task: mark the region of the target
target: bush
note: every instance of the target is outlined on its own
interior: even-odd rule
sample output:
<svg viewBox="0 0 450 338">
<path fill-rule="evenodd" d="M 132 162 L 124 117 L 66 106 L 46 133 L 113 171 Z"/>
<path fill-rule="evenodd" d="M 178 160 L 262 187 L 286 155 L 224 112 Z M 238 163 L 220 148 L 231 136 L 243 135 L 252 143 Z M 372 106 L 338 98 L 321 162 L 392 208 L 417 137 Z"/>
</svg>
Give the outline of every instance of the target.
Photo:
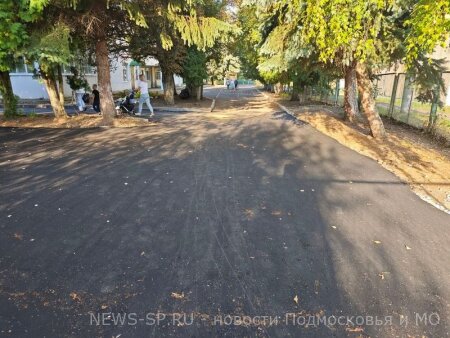
<svg viewBox="0 0 450 338">
<path fill-rule="evenodd" d="M 90 87 L 88 82 L 84 75 L 80 75 L 78 70 L 75 66 L 70 68 L 71 70 L 72 76 L 67 76 L 67 82 L 72 90 L 76 91 L 80 89 L 85 89 L 86 91 L 90 91 Z"/>
</svg>

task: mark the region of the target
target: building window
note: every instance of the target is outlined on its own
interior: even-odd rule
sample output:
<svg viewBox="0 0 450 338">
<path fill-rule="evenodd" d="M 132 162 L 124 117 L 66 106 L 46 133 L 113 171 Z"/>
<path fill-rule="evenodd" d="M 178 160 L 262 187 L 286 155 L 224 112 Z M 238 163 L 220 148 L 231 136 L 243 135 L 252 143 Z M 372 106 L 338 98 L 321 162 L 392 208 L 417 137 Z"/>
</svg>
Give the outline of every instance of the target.
<svg viewBox="0 0 450 338">
<path fill-rule="evenodd" d="M 83 70 L 85 75 L 91 74 L 95 74 L 96 72 L 96 71 L 95 67 L 89 65 L 85 65 L 84 67 L 83 65 Z"/>
<path fill-rule="evenodd" d="M 26 63 L 25 64 L 25 59 L 23 57 L 19 57 L 16 64 L 15 72 L 18 73 L 28 73 L 28 69 Z"/>
<path fill-rule="evenodd" d="M 73 67 L 77 68 L 79 73 L 83 75 L 91 75 L 96 73 L 96 68 L 92 66 L 88 65 L 76 65 L 72 63 L 72 64 L 67 65 L 63 65 L 62 68 L 63 74 L 72 75 L 72 69 Z"/>
<path fill-rule="evenodd" d="M 69 65 L 64 65 L 63 64 L 62 69 L 63 74 L 71 74 L 71 66 Z"/>
<path fill-rule="evenodd" d="M 162 71 L 158 70 L 156 72 L 156 80 L 161 80 L 161 72 Z"/>
<path fill-rule="evenodd" d="M 123 73 L 122 71 L 123 76 L 123 80 L 124 82 L 128 82 L 128 71 L 126 67 L 123 67 Z"/>
</svg>

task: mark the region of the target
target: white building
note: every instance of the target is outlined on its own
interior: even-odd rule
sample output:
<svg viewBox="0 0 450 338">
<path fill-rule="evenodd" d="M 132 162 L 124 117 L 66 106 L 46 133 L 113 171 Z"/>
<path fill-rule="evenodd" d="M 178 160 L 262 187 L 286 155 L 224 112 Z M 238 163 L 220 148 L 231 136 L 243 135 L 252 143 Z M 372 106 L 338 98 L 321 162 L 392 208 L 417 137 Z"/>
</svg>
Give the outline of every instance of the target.
<svg viewBox="0 0 450 338">
<path fill-rule="evenodd" d="M 138 78 L 139 74 L 144 74 L 149 84 L 150 90 L 161 91 L 163 88 L 161 72 L 158 61 L 153 58 L 149 58 L 145 61 L 145 65 L 141 65 L 130 59 L 120 59 L 112 63 L 111 72 L 111 83 L 113 92 L 117 92 L 131 89 Z M 33 77 L 33 68 L 22 61 L 10 72 L 10 76 L 14 94 L 23 99 L 48 99 L 48 95 L 44 85 L 41 80 Z M 85 76 L 91 86 L 97 83 L 97 75 L 94 67 L 87 66 L 83 68 Z M 70 67 L 64 67 L 63 75 L 64 79 L 64 92 L 66 97 L 72 96 L 72 91 L 66 81 L 68 75 L 71 75 L 69 71 Z M 183 80 L 180 76 L 174 75 L 175 86 L 183 86 Z"/>
</svg>

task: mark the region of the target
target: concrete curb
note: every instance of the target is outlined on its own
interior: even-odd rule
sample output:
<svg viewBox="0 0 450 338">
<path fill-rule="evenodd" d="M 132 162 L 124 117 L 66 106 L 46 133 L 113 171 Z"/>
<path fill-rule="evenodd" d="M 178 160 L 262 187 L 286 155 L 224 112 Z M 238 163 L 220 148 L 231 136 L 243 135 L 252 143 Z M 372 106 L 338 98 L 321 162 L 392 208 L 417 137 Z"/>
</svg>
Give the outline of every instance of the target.
<svg viewBox="0 0 450 338">
<path fill-rule="evenodd" d="M 271 102 L 274 103 L 282 109 L 280 110 L 282 110 L 292 117 L 297 120 L 297 118 L 293 112 L 289 109 L 283 105 L 275 101 L 269 96 L 260 90 L 258 89 L 256 90 L 260 93 Z"/>
<path fill-rule="evenodd" d="M 187 108 L 169 107 L 153 107 L 154 111 L 157 112 L 157 111 L 162 112 L 201 112 L 202 110 L 207 111 L 208 108 L 200 108 L 196 109 L 192 108 Z"/>
<path fill-rule="evenodd" d="M 168 107 L 153 107 L 154 111 L 157 112 L 171 112 L 175 113 L 192 112 L 210 112 L 212 107 L 208 108 L 188 108 Z M 53 114 L 51 111 L 51 107 L 48 107 L 49 110 L 50 108 L 49 112 L 36 112 L 36 114 L 40 115 Z M 4 115 L 2 114 L 4 113 L 1 106 L 0 108 L 0 115 Z M 46 109 L 47 107 L 39 107 L 39 109 Z M 73 105 L 68 107 L 73 108 Z M 31 107 L 34 108 L 38 108 L 36 107 Z M 214 99 L 213 102 L 214 104 Z"/>
<path fill-rule="evenodd" d="M 222 89 L 224 88 L 220 89 L 218 93 L 213 100 L 213 101 L 210 108 L 210 112 L 214 112 L 213 111 L 215 108 L 216 100 L 222 92 L 224 90 Z"/>
</svg>

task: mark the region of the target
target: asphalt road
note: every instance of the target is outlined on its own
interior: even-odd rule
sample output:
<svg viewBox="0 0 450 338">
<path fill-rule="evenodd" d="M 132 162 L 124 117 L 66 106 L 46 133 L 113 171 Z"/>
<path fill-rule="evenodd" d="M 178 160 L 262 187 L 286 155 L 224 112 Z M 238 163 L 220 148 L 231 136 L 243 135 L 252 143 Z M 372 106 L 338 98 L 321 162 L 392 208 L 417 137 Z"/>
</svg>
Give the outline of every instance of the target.
<svg viewBox="0 0 450 338">
<path fill-rule="evenodd" d="M 190 113 L 161 116 L 156 127 L 124 129 L 60 130 L 0 128 L 0 337 L 417 337 L 448 337 L 450 329 L 450 217 L 421 200 L 394 176 L 375 162 L 348 149 L 310 127 L 297 122 L 270 104 L 252 87 L 243 87 L 236 92 L 212 89 L 208 96 L 219 95 L 216 112 L 202 114 Z"/>
</svg>

